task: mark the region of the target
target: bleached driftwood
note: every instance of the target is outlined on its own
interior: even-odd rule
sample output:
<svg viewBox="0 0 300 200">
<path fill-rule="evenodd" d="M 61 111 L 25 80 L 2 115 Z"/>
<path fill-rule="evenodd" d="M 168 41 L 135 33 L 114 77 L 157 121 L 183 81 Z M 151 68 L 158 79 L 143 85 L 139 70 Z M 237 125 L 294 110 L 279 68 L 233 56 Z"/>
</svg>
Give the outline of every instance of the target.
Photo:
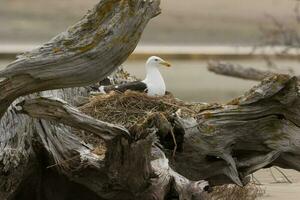
<svg viewBox="0 0 300 200">
<path fill-rule="evenodd" d="M 217 74 L 233 77 L 249 80 L 261 81 L 262 80 L 265 78 L 266 78 L 275 74 L 276 73 L 268 71 L 256 69 L 255 68 L 243 67 L 239 65 L 235 65 L 230 63 L 225 63 L 213 61 L 208 63 L 208 67 L 207 68 L 208 70 Z"/>
<path fill-rule="evenodd" d="M 76 25 L 41 48 L 20 57 L 6 69 L 0 72 L 0 104 L 1 108 L 0 141 L 0 199 L 109 199 L 113 200 L 150 199 L 178 199 L 182 200 L 205 199 L 205 191 L 209 191 L 208 180 L 211 186 L 228 183 L 235 183 L 242 186 L 248 182 L 248 175 L 261 168 L 276 165 L 282 167 L 300 170 L 299 153 L 299 111 L 300 105 L 297 78 L 279 74 L 267 79 L 241 97 L 225 105 L 196 104 L 198 112 L 195 116 L 183 116 L 180 109 L 168 116 L 168 120 L 161 120 L 159 115 L 152 115 L 145 123 L 146 128 L 143 133 L 130 131 L 120 126 L 97 120 L 80 112 L 76 107 L 88 96 L 88 89 L 83 87 L 77 88 L 59 89 L 87 85 L 103 79 L 128 57 L 135 47 L 147 22 L 159 13 L 159 0 L 125 0 L 119 1 L 101 0 L 97 6 Z M 92 134 L 95 141 L 98 137 L 106 143 L 104 151 L 97 150 L 97 146 L 84 143 L 77 133 L 84 132 Z M 163 146 L 164 142 L 157 139 L 160 131 L 173 133 L 176 139 L 177 152 L 173 154 L 174 146 Z"/>
<path fill-rule="evenodd" d="M 185 140 L 185 148 L 183 154 L 178 154 L 176 161 L 176 169 L 182 169 L 191 174 L 188 178 L 201 178 L 194 175 L 197 174 L 205 174 L 207 177 L 200 177 L 210 181 L 210 183 L 217 181 L 223 182 L 225 180 L 223 176 L 224 174 L 237 184 L 243 183 L 245 178 L 250 174 L 261 168 L 276 165 L 285 168 L 300 170 L 299 156 L 298 152 L 300 138 L 299 129 L 299 117 L 298 112 L 300 100 L 298 94 L 298 85 L 297 78 L 284 75 L 277 75 L 265 80 L 259 85 L 253 88 L 243 96 L 232 101 L 225 105 L 217 106 L 205 108 L 203 112 L 199 113 L 196 120 L 180 120 L 187 131 L 191 138 Z M 206 167 L 193 167 L 200 165 L 200 163 Z M 186 174 L 179 170 L 180 173 Z"/>
<path fill-rule="evenodd" d="M 85 17 L 75 25 L 70 27 L 67 31 L 62 33 L 54 38 L 49 42 L 37 49 L 19 56 L 16 61 L 8 65 L 6 69 L 0 72 L 0 88 L 1 92 L 0 101 L 0 117 L 4 113 L 7 108 L 17 97 L 40 91 L 63 88 L 83 86 L 94 83 L 101 80 L 110 74 L 121 64 L 125 61 L 135 48 L 148 21 L 160 13 L 159 0 L 121 0 L 101 0 L 93 10 L 89 11 Z"/>
<path fill-rule="evenodd" d="M 0 72 L 0 87 L 1 91 L 0 104 L 1 128 L 0 171 L 0 199 L 75 199 L 130 199 L 161 199 L 169 193 L 172 184 L 180 193 L 181 198 L 189 198 L 193 195 L 200 196 L 207 182 L 192 182 L 176 173 L 169 167 L 168 162 L 161 150 L 154 146 L 155 136 L 151 135 L 143 140 L 133 140 L 128 131 L 121 127 L 96 120 L 80 113 L 72 106 L 78 104 L 77 99 L 87 96 L 87 89 L 83 88 L 65 89 L 55 91 L 41 92 L 46 90 L 88 85 L 103 79 L 117 68 L 130 54 L 135 48 L 143 30 L 149 20 L 160 13 L 159 0 L 128 0 L 120 1 L 101 0 L 94 9 L 87 14 L 81 21 L 43 46 L 20 56 L 4 70 Z M 107 142 L 107 152 L 105 158 L 92 152 L 93 148 L 83 142 L 73 134 L 74 129 L 69 126 L 89 131 L 100 137 Z M 27 113 L 40 118 L 34 119 L 19 112 Z M 52 95 L 57 99 L 37 98 Z M 72 105 L 69 105 L 59 99 L 63 99 Z M 151 148 L 157 153 L 151 154 Z M 22 97 L 36 92 L 40 93 Z M 56 118 L 60 123 L 54 122 Z"/>
<path fill-rule="evenodd" d="M 217 74 L 232 77 L 239 78 L 247 80 L 261 81 L 266 78 L 269 77 L 273 76 L 277 74 L 288 74 L 292 75 L 295 74 L 291 71 L 285 70 L 287 71 L 277 70 L 272 70 L 274 71 L 268 70 L 264 70 L 251 67 L 246 67 L 236 64 L 221 62 L 215 61 L 211 61 L 210 63 L 209 61 L 207 68 L 208 70 Z M 300 77 L 298 76 L 297 76 L 298 80 Z"/>
</svg>

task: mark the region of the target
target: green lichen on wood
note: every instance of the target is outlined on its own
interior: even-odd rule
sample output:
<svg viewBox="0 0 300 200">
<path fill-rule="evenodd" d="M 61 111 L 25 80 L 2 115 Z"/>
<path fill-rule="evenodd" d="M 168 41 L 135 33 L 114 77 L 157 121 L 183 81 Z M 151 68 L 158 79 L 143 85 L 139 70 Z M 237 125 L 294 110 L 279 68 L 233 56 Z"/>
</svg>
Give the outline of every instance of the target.
<svg viewBox="0 0 300 200">
<path fill-rule="evenodd" d="M 89 51 L 95 48 L 100 42 L 104 40 L 105 36 L 109 35 L 111 31 L 110 29 L 115 25 L 118 25 L 127 18 L 126 16 L 127 10 L 125 5 L 124 7 L 124 1 L 114 0 L 106 1 L 103 3 L 96 6 L 93 11 L 90 11 L 79 24 L 77 24 L 68 30 L 70 36 L 74 35 L 77 37 L 71 37 L 65 38 L 62 42 L 62 46 L 70 50 L 75 52 L 82 53 Z M 111 23 L 109 23 L 110 28 L 101 26 L 103 22 L 118 9 L 120 10 L 120 18 L 118 14 L 114 17 L 110 17 Z M 81 32 L 80 34 L 76 34 L 77 32 Z M 128 42 L 129 38 L 125 41 Z"/>
</svg>

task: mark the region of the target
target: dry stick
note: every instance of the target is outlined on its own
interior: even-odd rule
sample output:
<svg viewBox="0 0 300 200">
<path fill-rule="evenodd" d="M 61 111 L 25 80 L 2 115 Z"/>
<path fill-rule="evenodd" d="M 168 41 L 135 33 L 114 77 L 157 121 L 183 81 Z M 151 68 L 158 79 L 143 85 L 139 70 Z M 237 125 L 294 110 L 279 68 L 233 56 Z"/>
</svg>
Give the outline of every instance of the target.
<svg viewBox="0 0 300 200">
<path fill-rule="evenodd" d="M 87 155 L 91 153 L 92 152 L 87 152 L 89 153 L 85 153 L 71 157 L 67 159 L 63 160 L 62 161 L 52 165 L 47 166 L 46 169 L 48 169 L 58 166 L 65 164 L 68 164 L 69 162 L 74 160 L 84 155 Z"/>
<path fill-rule="evenodd" d="M 265 70 L 259 70 L 254 68 L 248 67 L 243 67 L 240 65 L 236 65 L 228 63 L 216 62 L 209 62 L 208 65 L 208 70 L 217 74 L 234 77 L 249 80 L 260 81 L 267 77 L 272 76 L 276 74 L 276 72 L 273 72 Z M 299 76 L 298 79 L 300 78 Z"/>
<path fill-rule="evenodd" d="M 256 178 L 253 174 L 253 179 L 254 179 L 257 185 L 264 185 Z"/>
<path fill-rule="evenodd" d="M 174 147 L 172 155 L 173 159 L 174 159 L 176 154 L 177 148 L 177 144 L 175 135 L 173 131 L 173 129 L 171 129 L 171 133 L 173 140 L 174 143 Z"/>
<path fill-rule="evenodd" d="M 251 174 L 251 177 L 254 184 L 258 185 L 262 185 L 262 183 L 253 175 L 255 174 Z"/>
<path fill-rule="evenodd" d="M 55 164 L 47 166 L 46 169 L 48 169 L 64 164 L 68 164 L 68 162 L 76 159 L 80 157 L 82 155 L 77 155 L 72 157 L 71 157 Z M 84 154 L 83 155 L 87 155 L 88 153 Z"/>
<path fill-rule="evenodd" d="M 180 109 L 184 109 L 193 113 L 194 113 L 196 112 L 188 108 L 174 104 L 163 101 L 161 101 L 165 104 L 171 106 L 176 107 Z"/>
<path fill-rule="evenodd" d="M 269 170 L 271 174 L 272 177 L 277 184 L 279 182 L 275 176 L 272 170 L 272 168 L 269 169 Z"/>
<path fill-rule="evenodd" d="M 285 175 L 285 173 L 281 171 L 278 167 L 274 167 L 277 171 L 283 175 L 286 180 L 290 183 L 294 183 Z"/>
</svg>

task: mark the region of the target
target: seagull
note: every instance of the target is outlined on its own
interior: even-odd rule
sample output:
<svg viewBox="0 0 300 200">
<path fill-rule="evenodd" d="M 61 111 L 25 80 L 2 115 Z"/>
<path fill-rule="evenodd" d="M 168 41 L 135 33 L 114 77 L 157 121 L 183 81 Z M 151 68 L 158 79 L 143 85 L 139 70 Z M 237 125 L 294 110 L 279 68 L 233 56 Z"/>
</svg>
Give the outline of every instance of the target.
<svg viewBox="0 0 300 200">
<path fill-rule="evenodd" d="M 146 84 L 148 97 L 149 96 L 161 96 L 165 95 L 166 90 L 166 86 L 163 78 L 159 70 L 159 67 L 162 66 L 171 67 L 171 65 L 167 62 L 160 58 L 156 56 L 152 56 L 147 60 L 146 67 L 146 77 L 142 82 Z"/>
<path fill-rule="evenodd" d="M 135 81 L 119 85 L 100 86 L 98 89 L 100 92 L 105 94 L 111 91 L 115 91 L 124 92 L 127 90 L 141 91 L 146 92 L 148 96 L 155 97 L 164 96 L 166 92 L 166 86 L 163 78 L 159 70 L 161 66 L 167 67 L 171 67 L 171 64 L 160 58 L 156 56 L 151 56 L 147 61 L 145 66 L 146 70 L 146 76 L 144 80 L 140 81 Z"/>
</svg>

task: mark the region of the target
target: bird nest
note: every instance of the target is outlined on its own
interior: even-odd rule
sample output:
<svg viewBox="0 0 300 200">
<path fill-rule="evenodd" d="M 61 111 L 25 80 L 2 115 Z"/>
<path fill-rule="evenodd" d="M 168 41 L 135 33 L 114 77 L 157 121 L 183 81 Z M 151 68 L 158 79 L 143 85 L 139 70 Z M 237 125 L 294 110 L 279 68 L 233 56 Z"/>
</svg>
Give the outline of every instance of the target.
<svg viewBox="0 0 300 200">
<path fill-rule="evenodd" d="M 150 97 L 146 95 L 148 94 L 132 91 L 126 91 L 125 93 L 113 92 L 106 94 L 102 94 L 91 97 L 89 102 L 80 108 L 81 111 L 97 119 L 108 122 L 114 124 L 121 125 L 125 127 L 130 130 L 134 126 L 146 120 L 150 116 L 155 113 L 158 113 L 166 117 L 167 119 L 173 114 L 180 109 L 186 115 L 192 115 L 196 112 L 193 110 L 191 105 L 188 105 L 181 101 L 173 97 L 171 93 L 166 94 L 165 96 L 159 97 Z"/>
<path fill-rule="evenodd" d="M 174 120 L 174 114 L 179 112 L 181 117 L 196 117 L 201 110 L 204 110 L 212 105 L 198 103 L 188 104 L 176 98 L 170 93 L 168 93 L 161 97 L 151 97 L 144 93 L 129 90 L 123 93 L 113 91 L 108 94 L 101 94 L 90 97 L 89 102 L 79 108 L 84 113 L 91 116 L 96 119 L 117 125 L 120 125 L 128 129 L 131 134 L 136 138 L 140 138 L 149 134 L 152 129 L 150 128 L 157 128 L 156 132 L 164 146 L 173 150 L 175 144 L 179 146 L 181 139 L 176 139 L 182 137 L 183 132 L 178 131 L 179 129 L 175 127 Z M 101 139 L 96 137 L 94 134 L 85 132 L 77 132 L 76 134 L 86 142 L 97 148 L 99 147 L 104 148 L 105 145 Z"/>
</svg>

